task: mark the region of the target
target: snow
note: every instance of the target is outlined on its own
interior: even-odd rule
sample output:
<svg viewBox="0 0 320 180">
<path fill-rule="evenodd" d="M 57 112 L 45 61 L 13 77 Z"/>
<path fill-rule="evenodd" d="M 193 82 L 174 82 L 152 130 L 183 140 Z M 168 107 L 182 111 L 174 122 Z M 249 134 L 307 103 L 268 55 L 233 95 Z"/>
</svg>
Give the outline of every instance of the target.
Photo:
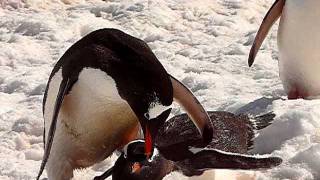
<svg viewBox="0 0 320 180">
<path fill-rule="evenodd" d="M 261 132 L 257 138 L 253 153 L 266 154 L 283 157 L 284 161 L 282 165 L 273 169 L 253 172 L 256 179 L 266 180 L 273 179 L 320 179 L 320 100 L 287 100 L 278 75 L 278 51 L 276 43 L 277 29 L 275 25 L 258 54 L 255 65 L 249 69 L 247 65 L 247 57 L 256 32 L 266 12 L 273 2 L 269 0 L 175 0 L 102 0 L 0 0 L 0 143 L 0 180 L 34 179 L 39 169 L 43 152 L 42 134 L 43 132 L 42 99 L 47 80 L 54 64 L 73 43 L 92 31 L 101 28 L 117 28 L 146 41 L 161 62 L 169 72 L 191 89 L 206 109 L 257 114 L 274 111 L 277 116 L 273 124 Z M 117 157 L 113 156 L 102 163 L 76 173 L 75 179 L 91 179 L 110 167 Z M 234 177 L 235 171 L 220 171 L 215 171 L 215 177 Z M 177 173 L 173 173 L 165 179 L 188 179 Z M 182 113 L 181 109 L 175 105 L 173 114 Z"/>
</svg>

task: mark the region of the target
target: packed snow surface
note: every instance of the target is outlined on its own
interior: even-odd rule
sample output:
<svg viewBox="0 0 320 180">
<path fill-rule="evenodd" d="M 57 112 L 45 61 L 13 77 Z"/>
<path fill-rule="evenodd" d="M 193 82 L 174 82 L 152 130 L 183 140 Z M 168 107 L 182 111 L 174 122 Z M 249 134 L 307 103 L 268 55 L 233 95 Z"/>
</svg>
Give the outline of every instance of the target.
<svg viewBox="0 0 320 180">
<path fill-rule="evenodd" d="M 0 0 L 0 156 L 0 180 L 35 179 L 40 165 L 43 153 L 42 132 L 43 134 L 42 99 L 48 77 L 55 63 L 68 47 L 87 34 L 99 28 L 117 28 L 146 41 L 161 62 L 169 72 L 189 87 L 208 110 L 220 110 L 256 114 L 274 111 L 277 116 L 273 124 L 262 131 L 256 139 L 256 145 L 252 153 L 269 154 L 282 157 L 284 161 L 282 165 L 273 169 L 254 172 L 256 179 L 320 179 L 320 100 L 287 100 L 278 75 L 278 51 L 276 43 L 277 25 L 275 25 L 258 54 L 255 65 L 249 69 L 247 63 L 247 56 L 255 35 L 264 15 L 274 1 L 268 0 L 142 0 L 108 0 L 104 1 L 94 0 Z M 115 156 L 101 163 L 77 173 L 79 179 L 90 179 L 106 170 L 114 162 Z M 178 173 L 172 173 L 165 179 L 187 179 Z M 172 115 L 182 113 L 182 109 L 175 105 Z"/>
</svg>

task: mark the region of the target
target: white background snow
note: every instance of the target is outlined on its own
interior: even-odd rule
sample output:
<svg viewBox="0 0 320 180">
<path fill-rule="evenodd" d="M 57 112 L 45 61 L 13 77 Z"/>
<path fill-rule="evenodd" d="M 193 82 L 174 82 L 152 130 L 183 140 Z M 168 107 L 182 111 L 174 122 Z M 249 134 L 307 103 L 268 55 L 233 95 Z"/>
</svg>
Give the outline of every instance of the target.
<svg viewBox="0 0 320 180">
<path fill-rule="evenodd" d="M 208 110 L 224 110 L 234 112 L 241 107 L 240 112 L 249 112 L 256 114 L 274 111 L 277 116 L 273 124 L 260 133 L 256 141 L 255 153 L 266 153 L 282 157 L 284 162 L 280 167 L 255 173 L 256 179 L 320 179 L 320 100 L 287 100 L 278 76 L 276 34 L 277 26 L 275 26 L 258 54 L 255 65 L 249 69 L 247 65 L 247 56 L 255 34 L 266 12 L 273 2 L 272 0 L 125 0 L 92 0 L 88 1 L 80 0 L 0 0 L 0 164 L 0 180 L 22 180 L 35 179 L 43 154 L 42 134 L 43 130 L 42 107 L 42 98 L 48 77 L 55 63 L 68 47 L 91 31 L 101 28 L 117 28 L 146 41 L 166 69 L 189 87 Z M 83 179 L 86 175 L 89 179 L 107 169 L 113 163 L 110 158 L 104 162 L 86 170 L 79 179 Z M 182 111 L 176 107 L 172 113 L 177 114 Z M 176 175 L 173 179 L 178 178 L 185 179 L 180 175 Z"/>
</svg>

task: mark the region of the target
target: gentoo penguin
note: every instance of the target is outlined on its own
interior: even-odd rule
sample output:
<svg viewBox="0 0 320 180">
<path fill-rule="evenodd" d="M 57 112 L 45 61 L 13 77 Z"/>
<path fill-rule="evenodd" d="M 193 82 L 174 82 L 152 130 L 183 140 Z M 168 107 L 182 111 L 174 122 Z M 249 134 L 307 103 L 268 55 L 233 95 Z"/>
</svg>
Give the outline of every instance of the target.
<svg viewBox="0 0 320 180">
<path fill-rule="evenodd" d="M 204 170 L 215 169 L 238 169 L 253 170 L 273 167 L 278 165 L 283 161 L 277 157 L 273 157 L 248 155 L 248 151 L 253 147 L 253 140 L 257 131 L 262 129 L 269 125 L 276 115 L 270 113 L 250 119 L 247 115 L 235 115 L 229 112 L 213 111 L 209 113 L 211 122 L 214 127 L 213 138 L 209 145 L 204 148 L 197 147 L 201 138 L 194 127 L 189 121 L 188 116 L 184 114 L 176 116 L 167 121 L 162 128 L 159 129 L 159 135 L 156 140 L 156 149 L 151 159 L 148 161 L 143 153 L 144 141 L 140 140 L 132 141 L 125 147 L 123 152 L 119 157 L 112 168 L 107 171 L 101 176 L 97 176 L 94 180 L 102 180 L 111 175 L 113 180 L 161 180 L 168 174 L 174 171 L 178 171 L 187 176 L 197 176 L 203 174 Z"/>
<path fill-rule="evenodd" d="M 255 38 L 248 61 L 250 67 L 253 63 L 259 49 L 269 30 L 276 20 L 281 16 L 278 32 L 279 65 L 279 72 L 286 94 L 287 92 L 288 99 L 294 99 L 301 98 L 310 99 L 320 95 L 320 41 L 320 22 L 318 19 L 320 16 L 319 6 L 320 8 L 320 1 L 316 0 L 276 0 L 266 15 Z"/>
<path fill-rule="evenodd" d="M 56 64 L 50 76 L 44 97 L 43 108 L 45 127 L 44 136 L 45 152 L 37 179 L 39 179 L 45 167 L 50 180 L 65 180 L 73 178 L 73 169 L 88 167 L 103 160 L 113 152 L 137 137 L 141 126 L 145 139 L 145 152 L 147 156 L 152 155 L 154 141 L 156 137 L 158 127 L 167 119 L 171 110 L 170 106 L 174 98 L 187 111 L 202 136 L 203 144 L 208 144 L 212 138 L 212 128 L 208 115 L 199 102 L 187 88 L 175 78 L 168 74 L 146 43 L 119 30 L 113 29 L 100 29 L 87 35 L 70 47 Z"/>
</svg>

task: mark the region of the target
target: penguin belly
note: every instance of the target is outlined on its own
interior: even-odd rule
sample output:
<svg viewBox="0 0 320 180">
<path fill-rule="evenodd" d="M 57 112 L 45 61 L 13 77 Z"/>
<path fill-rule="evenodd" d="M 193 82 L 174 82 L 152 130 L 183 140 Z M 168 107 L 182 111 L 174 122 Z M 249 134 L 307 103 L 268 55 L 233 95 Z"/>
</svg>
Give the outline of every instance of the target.
<svg viewBox="0 0 320 180">
<path fill-rule="evenodd" d="M 282 82 L 289 99 L 304 98 L 308 99 L 320 95 L 320 20 L 319 22 L 320 13 L 319 9 L 320 5 L 320 1 L 310 0 L 287 0 L 283 10 L 279 26 L 278 35 L 279 59 L 279 71 Z"/>
<path fill-rule="evenodd" d="M 110 155 L 118 148 L 137 137 L 139 128 L 138 119 L 126 101 L 122 99 L 118 93 L 114 80 L 104 72 L 98 69 L 84 68 L 80 73 L 77 81 L 73 86 L 70 92 L 65 96 L 58 118 L 56 130 L 51 151 L 46 169 L 48 174 L 49 179 L 53 179 L 57 180 L 64 179 L 69 179 L 73 176 L 72 172 L 74 169 L 87 167 L 103 160 Z M 49 84 L 47 99 L 45 106 L 44 114 L 46 134 L 47 139 L 57 93 L 62 79 L 61 70 L 59 70 L 52 78 Z"/>
</svg>

